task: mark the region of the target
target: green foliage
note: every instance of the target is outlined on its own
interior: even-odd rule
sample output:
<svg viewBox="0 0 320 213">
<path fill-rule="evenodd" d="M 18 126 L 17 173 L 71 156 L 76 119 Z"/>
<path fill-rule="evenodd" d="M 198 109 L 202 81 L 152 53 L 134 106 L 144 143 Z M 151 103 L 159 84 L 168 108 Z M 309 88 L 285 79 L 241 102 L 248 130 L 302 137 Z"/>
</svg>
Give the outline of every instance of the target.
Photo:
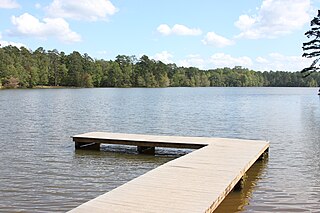
<svg viewBox="0 0 320 213">
<path fill-rule="evenodd" d="M 308 78 L 302 78 L 301 72 L 284 72 L 282 71 L 258 72 L 237 66 L 234 68 L 221 68 L 210 70 L 203 70 L 193 67 L 186 68 L 178 66 L 174 64 L 165 64 L 160 61 L 156 61 L 145 55 L 138 59 L 134 56 L 118 55 L 114 61 L 99 60 L 93 59 L 87 54 L 82 55 L 75 51 L 68 55 L 55 49 L 46 51 L 41 46 L 33 52 L 23 47 L 20 49 L 12 46 L 0 47 L 0 80 L 3 87 L 11 88 L 24 87 L 47 86 L 97 87 L 205 87 L 209 86 L 214 87 L 258 87 L 262 86 L 273 87 L 291 87 L 295 86 L 304 87 L 314 87 L 320 85 L 320 73 L 316 72 Z"/>
<path fill-rule="evenodd" d="M 305 76 L 303 77 L 306 77 L 315 72 L 320 70 L 319 63 L 318 63 L 320 59 L 320 16 L 320 10 L 318 10 L 318 15 L 312 20 L 310 24 L 312 29 L 308 31 L 304 34 L 309 38 L 311 38 L 311 41 L 303 43 L 303 47 L 304 54 L 301 56 L 308 58 L 316 58 L 313 62 L 309 67 L 305 68 L 301 71 Z"/>
</svg>

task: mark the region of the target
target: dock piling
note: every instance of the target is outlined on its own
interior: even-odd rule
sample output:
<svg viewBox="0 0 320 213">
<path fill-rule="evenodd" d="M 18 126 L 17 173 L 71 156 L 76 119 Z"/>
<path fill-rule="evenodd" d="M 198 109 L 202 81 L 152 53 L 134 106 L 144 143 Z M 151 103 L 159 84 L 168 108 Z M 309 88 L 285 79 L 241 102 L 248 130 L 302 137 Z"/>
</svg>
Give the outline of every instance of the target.
<svg viewBox="0 0 320 213">
<path fill-rule="evenodd" d="M 137 146 L 137 150 L 139 154 L 141 154 L 154 155 L 155 153 L 155 147 L 141 146 Z"/>
</svg>

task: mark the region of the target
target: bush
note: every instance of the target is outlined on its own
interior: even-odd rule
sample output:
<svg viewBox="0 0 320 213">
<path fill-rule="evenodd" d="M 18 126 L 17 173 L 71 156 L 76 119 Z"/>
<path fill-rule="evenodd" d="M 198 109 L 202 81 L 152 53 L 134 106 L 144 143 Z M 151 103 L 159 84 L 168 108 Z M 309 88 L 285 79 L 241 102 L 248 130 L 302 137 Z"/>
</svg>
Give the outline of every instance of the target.
<svg viewBox="0 0 320 213">
<path fill-rule="evenodd" d="M 18 88 L 19 86 L 19 79 L 14 77 L 12 77 L 5 79 L 3 82 L 3 87 L 9 89 Z"/>
</svg>

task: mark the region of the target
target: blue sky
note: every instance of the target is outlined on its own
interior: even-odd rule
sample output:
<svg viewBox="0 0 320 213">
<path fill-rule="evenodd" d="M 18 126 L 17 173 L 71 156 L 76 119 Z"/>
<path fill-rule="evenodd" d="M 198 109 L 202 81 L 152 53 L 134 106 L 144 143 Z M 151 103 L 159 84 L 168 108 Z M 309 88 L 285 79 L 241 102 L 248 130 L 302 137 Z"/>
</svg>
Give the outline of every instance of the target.
<svg viewBox="0 0 320 213">
<path fill-rule="evenodd" d="M 310 60 L 301 59 L 302 51 L 302 42 L 309 40 L 303 35 L 309 28 L 310 20 L 316 15 L 320 5 L 320 0 L 227 0 L 223 1 L 205 0 L 200 1 L 192 0 L 163 0 L 159 1 L 143 0 L 54 0 L 30 0 L 26 1 L 18 0 L 0 0 L 0 45 L 4 46 L 9 44 L 19 46 L 23 45 L 33 50 L 39 47 L 43 47 L 48 50 L 55 49 L 69 53 L 75 50 L 83 54 L 87 53 L 94 58 L 112 60 L 119 54 L 140 56 L 144 54 L 156 60 L 160 60 L 166 63 L 175 63 L 179 66 L 194 66 L 202 69 L 241 66 L 251 69 L 264 71 L 275 70 L 297 71 L 310 64 Z"/>
</svg>

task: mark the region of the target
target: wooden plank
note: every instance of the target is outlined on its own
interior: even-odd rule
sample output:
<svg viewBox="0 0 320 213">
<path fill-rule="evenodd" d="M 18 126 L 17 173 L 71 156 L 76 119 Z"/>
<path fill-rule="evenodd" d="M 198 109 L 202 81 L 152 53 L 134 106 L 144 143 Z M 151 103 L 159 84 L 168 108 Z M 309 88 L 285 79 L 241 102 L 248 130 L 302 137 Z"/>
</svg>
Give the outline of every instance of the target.
<svg viewBox="0 0 320 213">
<path fill-rule="evenodd" d="M 212 138 L 159 136 L 122 134 L 110 133 L 88 133 L 72 137 L 77 141 L 79 138 L 87 140 L 96 139 L 104 143 L 111 141 L 116 141 L 119 145 L 123 140 L 125 144 L 129 141 L 140 144 L 147 144 L 169 146 L 169 144 L 180 145 L 198 145 L 205 146 L 190 153 L 160 166 L 139 177 L 132 180 L 115 189 L 81 205 L 69 212 L 75 213 L 88 212 L 210 212 L 214 211 L 245 173 L 262 154 L 267 151 L 269 147 L 269 143 L 265 141 L 258 141 L 234 139 Z"/>
<path fill-rule="evenodd" d="M 149 135 L 131 134 L 116 133 L 98 132 L 88 132 L 90 133 L 81 134 L 73 136 L 73 141 L 80 143 L 89 143 L 91 142 L 96 143 L 117 144 L 139 146 L 151 146 L 160 147 L 183 148 L 191 148 L 198 149 L 208 145 L 208 144 L 226 140 L 223 138 L 219 138 L 197 137 L 190 137 L 168 136 Z M 230 140 L 239 140 L 237 139 L 227 139 Z"/>
<path fill-rule="evenodd" d="M 126 134 L 113 133 L 97 132 L 92 132 L 74 136 L 73 135 L 73 140 L 78 143 L 85 143 L 92 142 L 96 143 L 119 144 L 125 145 L 142 146 L 167 147 L 174 148 L 183 148 L 196 149 L 201 148 L 207 145 L 207 143 L 205 140 L 199 141 L 201 140 L 194 140 L 194 138 L 189 137 L 159 136 L 148 135 Z"/>
</svg>

